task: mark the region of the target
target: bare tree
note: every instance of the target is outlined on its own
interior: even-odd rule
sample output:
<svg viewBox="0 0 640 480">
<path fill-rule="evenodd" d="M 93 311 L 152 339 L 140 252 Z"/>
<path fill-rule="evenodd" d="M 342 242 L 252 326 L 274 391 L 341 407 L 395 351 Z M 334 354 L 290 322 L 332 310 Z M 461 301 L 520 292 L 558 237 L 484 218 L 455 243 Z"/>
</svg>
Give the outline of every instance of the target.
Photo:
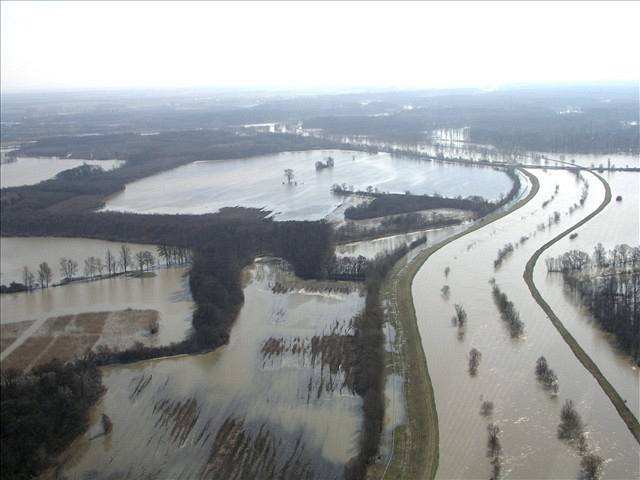
<svg viewBox="0 0 640 480">
<path fill-rule="evenodd" d="M 94 277 L 96 273 L 96 257 L 92 256 L 91 256 L 84 260 L 84 273 L 85 277 L 94 278 Z"/>
<path fill-rule="evenodd" d="M 287 184 L 291 184 L 294 182 L 295 178 L 294 172 L 292 169 L 288 168 L 284 170 L 284 175 L 287 182 Z"/>
<path fill-rule="evenodd" d="M 115 256 L 111 253 L 110 249 L 107 249 L 105 256 L 105 263 L 109 276 L 110 276 L 116 273 L 116 270 L 117 264 Z"/>
<path fill-rule="evenodd" d="M 34 287 L 35 279 L 34 275 L 27 266 L 23 266 L 23 283 L 27 289 L 27 290 L 31 291 Z"/>
<path fill-rule="evenodd" d="M 102 276 L 105 266 L 101 259 L 97 257 L 95 257 L 95 265 L 96 273 L 100 276 Z"/>
<path fill-rule="evenodd" d="M 120 248 L 119 255 L 119 262 L 124 273 L 127 273 L 128 269 L 132 262 L 131 250 L 129 246 L 123 243 Z"/>
<path fill-rule="evenodd" d="M 78 268 L 78 263 L 71 259 L 64 257 L 60 258 L 60 270 L 63 278 L 69 280 L 73 278 L 77 272 Z"/>
<path fill-rule="evenodd" d="M 140 273 L 142 273 L 144 268 L 145 263 L 145 259 L 144 252 L 140 251 L 135 254 L 135 258 L 139 268 Z"/>
<path fill-rule="evenodd" d="M 39 265 L 38 274 L 39 281 L 42 288 L 48 288 L 51 281 L 53 277 L 53 273 L 47 262 L 44 262 Z"/>
<path fill-rule="evenodd" d="M 156 259 L 151 251 L 145 250 L 143 253 L 144 264 L 146 265 L 147 270 L 154 267 Z"/>
</svg>

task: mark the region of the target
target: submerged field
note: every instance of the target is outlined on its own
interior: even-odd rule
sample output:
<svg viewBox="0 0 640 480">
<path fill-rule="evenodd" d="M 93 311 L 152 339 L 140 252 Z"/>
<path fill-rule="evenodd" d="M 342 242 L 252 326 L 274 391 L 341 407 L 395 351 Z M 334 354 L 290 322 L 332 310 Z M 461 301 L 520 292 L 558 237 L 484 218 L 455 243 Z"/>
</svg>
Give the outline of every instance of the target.
<svg viewBox="0 0 640 480">
<path fill-rule="evenodd" d="M 125 478 L 327 478 L 340 477 L 345 465 L 357 452 L 361 400 L 350 388 L 349 380 L 352 364 L 344 349 L 349 339 L 351 318 L 364 306 L 364 298 L 357 286 L 344 282 L 331 286 L 298 280 L 285 270 L 279 261 L 264 259 L 246 270 L 245 302 L 232 331 L 229 344 L 209 354 L 143 362 L 130 366 L 115 366 L 104 369 L 104 382 L 108 390 L 95 412 L 95 421 L 90 430 L 69 450 L 64 472 L 66 477 Z M 93 438 L 100 429 L 99 415 L 106 413 L 113 421 L 113 431 L 107 436 Z"/>
<path fill-rule="evenodd" d="M 124 192 L 115 195 L 107 201 L 105 209 L 143 213 L 201 213 L 214 212 L 223 207 L 236 206 L 263 208 L 272 211 L 277 220 L 316 220 L 326 217 L 344 200 L 330 191 L 333 184 L 346 184 L 362 191 L 369 186 L 394 193 L 439 194 L 451 197 L 477 195 L 495 201 L 501 194 L 507 195 L 512 183 L 505 173 L 489 168 L 475 168 L 401 157 L 394 157 L 386 153 L 374 154 L 336 150 L 322 151 L 293 152 L 236 160 L 212 161 L 199 161 L 128 184 Z M 330 156 L 335 160 L 335 167 L 316 171 L 315 161 L 323 161 Z M 296 184 L 284 184 L 284 169 L 293 169 Z"/>
<path fill-rule="evenodd" d="M 35 355 L 40 355 L 40 350 L 30 351 L 34 343 L 44 347 L 58 336 L 66 336 L 72 341 L 80 342 L 77 348 L 70 349 L 70 356 L 83 353 L 85 348 L 102 344 L 123 349 L 131 347 L 136 340 L 149 345 L 164 345 L 184 339 L 190 329 L 193 304 L 185 274 L 187 270 L 183 267 L 157 269 L 154 276 L 139 278 L 124 276 L 86 282 L 80 282 L 26 293 L 4 294 L 0 296 L 0 322 L 5 330 L 9 325 L 18 333 L 6 337 L 9 341 L 3 341 L 1 359 L 16 367 L 21 368 L 32 366 Z M 150 336 L 148 325 L 152 318 L 157 318 L 158 326 L 157 332 Z M 147 312 L 142 318 L 135 312 Z M 82 316 L 96 317 L 82 320 Z M 15 354 L 23 359 L 15 359 Z"/>
</svg>

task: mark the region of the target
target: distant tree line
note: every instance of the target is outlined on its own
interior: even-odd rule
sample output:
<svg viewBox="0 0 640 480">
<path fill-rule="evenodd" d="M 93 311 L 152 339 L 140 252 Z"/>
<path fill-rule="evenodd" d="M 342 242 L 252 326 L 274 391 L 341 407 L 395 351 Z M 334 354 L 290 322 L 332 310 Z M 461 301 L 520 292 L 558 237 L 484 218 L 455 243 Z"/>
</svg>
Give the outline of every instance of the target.
<svg viewBox="0 0 640 480">
<path fill-rule="evenodd" d="M 557 257 L 545 259 L 548 272 L 561 272 L 566 285 L 578 294 L 584 305 L 590 310 L 598 324 L 603 330 L 612 334 L 620 348 L 632 357 L 636 364 L 640 365 L 640 247 L 631 247 L 627 245 L 619 245 L 608 251 L 599 242 L 591 256 L 586 252 L 578 250 L 571 250 Z"/>
</svg>

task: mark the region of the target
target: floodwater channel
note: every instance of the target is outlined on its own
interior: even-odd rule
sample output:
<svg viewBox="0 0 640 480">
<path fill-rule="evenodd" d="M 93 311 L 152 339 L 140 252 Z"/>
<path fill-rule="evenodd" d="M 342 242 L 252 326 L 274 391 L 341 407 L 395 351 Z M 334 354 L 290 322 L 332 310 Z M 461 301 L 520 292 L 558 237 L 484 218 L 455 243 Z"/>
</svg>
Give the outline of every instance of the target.
<svg viewBox="0 0 640 480">
<path fill-rule="evenodd" d="M 556 257 L 570 250 L 578 249 L 592 254 L 597 243 L 602 243 L 607 251 L 620 244 L 640 246 L 640 194 L 640 173 L 632 172 L 606 172 L 601 175 L 609 183 L 612 193 L 612 200 L 603 211 L 587 223 L 575 231 L 578 235 L 575 239 L 565 237 L 552 246 L 541 256 L 534 271 L 534 280 L 544 298 L 586 352 L 598 366 L 610 383 L 614 386 L 636 417 L 640 419 L 640 370 L 629 357 L 617 349 L 613 340 L 599 328 L 589 311 L 581 306 L 579 298 L 565 287 L 561 274 L 557 273 L 547 274 L 544 259 Z M 620 203 L 614 199 L 619 195 L 623 197 Z"/>
<path fill-rule="evenodd" d="M 530 294 L 522 277 L 526 263 L 537 248 L 593 211 L 604 198 L 604 188 L 592 174 L 584 172 L 580 181 L 573 172 L 561 171 L 530 170 L 540 181 L 540 190 L 532 200 L 518 210 L 445 246 L 430 257 L 417 274 L 412 286 L 416 315 L 436 400 L 440 442 L 439 478 L 489 478 L 492 469 L 487 455 L 487 425 L 491 422 L 500 426 L 503 451 L 502 475 L 508 478 L 577 478 L 580 468 L 580 457 L 574 447 L 558 439 L 557 432 L 562 404 L 571 398 L 586 425 L 589 447 L 605 459 L 604 478 L 637 478 L 640 472 L 637 443 L 597 382 L 575 357 L 560 335 Z M 519 338 L 512 338 L 493 300 L 491 278 L 513 303 L 524 324 L 524 334 Z M 560 379 L 558 396 L 552 395 L 539 384 L 534 372 L 536 360 L 543 354 Z M 463 329 L 452 325 L 455 304 L 463 305 L 469 318 Z M 482 353 L 476 376 L 469 374 L 469 352 L 474 347 Z M 498 250 L 508 243 L 517 245 L 497 269 L 494 265 Z M 493 413 L 485 417 L 479 412 L 483 400 L 495 403 Z M 589 185 L 589 194 L 583 206 L 576 208 L 586 181 Z M 557 211 L 560 215 L 557 223 L 547 221 Z M 449 285 L 449 293 L 443 296 L 442 287 Z M 553 197 L 544 208 L 543 203 Z"/>
</svg>

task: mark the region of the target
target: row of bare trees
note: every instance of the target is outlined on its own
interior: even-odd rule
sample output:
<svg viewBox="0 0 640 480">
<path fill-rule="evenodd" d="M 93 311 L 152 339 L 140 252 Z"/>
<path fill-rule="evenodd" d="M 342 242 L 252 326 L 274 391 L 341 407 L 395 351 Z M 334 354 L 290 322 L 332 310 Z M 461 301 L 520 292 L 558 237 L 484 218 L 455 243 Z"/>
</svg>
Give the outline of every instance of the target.
<svg viewBox="0 0 640 480">
<path fill-rule="evenodd" d="M 140 273 L 148 271 L 157 265 L 161 265 L 161 259 L 166 266 L 181 265 L 191 262 L 191 251 L 185 248 L 162 245 L 157 248 L 157 258 L 152 251 L 146 250 L 139 251 L 133 254 L 130 245 L 122 244 L 116 252 L 108 248 L 105 253 L 104 259 L 94 256 L 90 256 L 84 260 L 82 265 L 77 261 L 67 257 L 59 258 L 59 273 L 64 282 L 68 282 L 79 277 L 86 279 L 103 278 L 105 274 L 109 277 L 120 274 L 125 274 L 133 271 L 137 268 Z M 34 273 L 27 265 L 22 268 L 22 285 L 16 284 L 15 291 L 30 291 L 38 288 L 48 288 L 53 280 L 54 272 L 47 262 L 42 262 Z"/>
<path fill-rule="evenodd" d="M 588 268 L 597 269 L 631 270 L 635 271 L 640 270 L 640 246 L 634 247 L 624 244 L 618 245 L 607 252 L 601 243 L 597 243 L 591 256 L 586 252 L 578 250 L 572 250 L 554 258 L 547 258 L 545 261 L 548 272 L 560 272 L 564 273 L 575 272 L 581 272 Z"/>
</svg>

